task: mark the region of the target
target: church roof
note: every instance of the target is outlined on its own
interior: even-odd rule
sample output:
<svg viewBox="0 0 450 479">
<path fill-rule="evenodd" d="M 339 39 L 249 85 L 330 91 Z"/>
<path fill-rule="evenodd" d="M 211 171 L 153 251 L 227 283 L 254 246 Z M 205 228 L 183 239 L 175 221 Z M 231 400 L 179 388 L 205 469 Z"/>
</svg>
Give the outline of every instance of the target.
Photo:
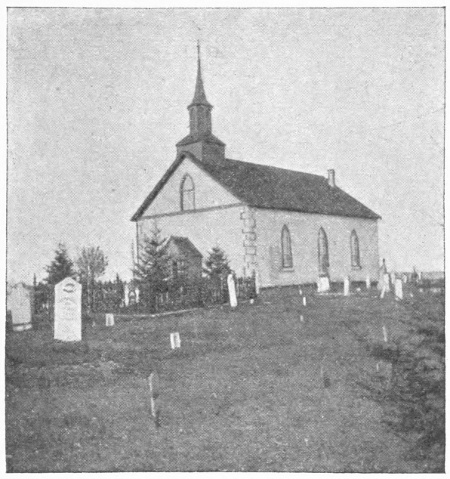
<svg viewBox="0 0 450 479">
<path fill-rule="evenodd" d="M 227 159 L 216 163 L 200 161 L 192 155 L 181 154 L 167 171 L 134 215 L 131 221 L 137 221 L 145 211 L 184 158 L 187 155 L 193 162 L 232 194 L 244 203 L 254 207 L 338 216 L 355 217 L 374 219 L 381 217 L 338 187 L 331 187 L 326 178 L 321 176 L 297 171 Z"/>
<path fill-rule="evenodd" d="M 174 236 L 170 236 L 164 248 L 168 247 L 170 243 L 174 244 L 178 249 L 179 253 L 183 256 L 194 256 L 201 257 L 203 256 L 190 240 L 186 237 Z"/>
<path fill-rule="evenodd" d="M 250 206 L 319 214 L 380 219 L 378 215 L 338 187 L 331 187 L 326 177 L 297 171 L 227 159 L 225 162 L 215 164 L 203 162 L 195 162 L 199 166 L 234 195 Z"/>
<path fill-rule="evenodd" d="M 176 144 L 177 147 L 182 146 L 201 141 L 208 143 L 219 144 L 217 145 L 225 146 L 225 144 L 214 135 L 209 132 L 202 134 L 194 135 L 190 134 L 185 137 Z"/>
</svg>

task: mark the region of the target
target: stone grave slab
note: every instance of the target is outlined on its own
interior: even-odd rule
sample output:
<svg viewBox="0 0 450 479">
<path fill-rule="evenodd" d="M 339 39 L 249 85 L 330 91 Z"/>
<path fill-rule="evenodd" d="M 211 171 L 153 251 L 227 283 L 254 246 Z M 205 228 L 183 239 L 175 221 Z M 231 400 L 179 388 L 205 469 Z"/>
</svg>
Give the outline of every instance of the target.
<svg viewBox="0 0 450 479">
<path fill-rule="evenodd" d="M 30 290 L 26 288 L 23 284 L 20 283 L 13 288 L 12 289 L 7 300 L 7 308 L 11 311 L 13 331 L 22 331 L 32 329 L 32 295 Z"/>
<path fill-rule="evenodd" d="M 55 308 L 54 331 L 54 339 L 65 341 L 81 341 L 82 337 L 81 304 L 81 298 L 82 286 L 76 281 L 71 278 L 66 278 L 55 286 Z"/>
</svg>

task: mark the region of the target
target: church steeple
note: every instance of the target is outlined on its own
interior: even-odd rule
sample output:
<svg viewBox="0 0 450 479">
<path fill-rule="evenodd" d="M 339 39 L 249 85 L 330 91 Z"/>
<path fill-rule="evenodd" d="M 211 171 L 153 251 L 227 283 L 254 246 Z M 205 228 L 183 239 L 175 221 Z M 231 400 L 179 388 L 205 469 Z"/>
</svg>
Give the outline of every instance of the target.
<svg viewBox="0 0 450 479">
<path fill-rule="evenodd" d="M 212 105 L 207 101 L 205 93 L 204 88 L 201 71 L 201 59 L 200 48 L 200 44 L 198 41 L 197 46 L 197 76 L 195 90 L 194 97 L 191 103 L 188 107 L 189 108 L 196 105 L 204 105 L 212 108 Z"/>
<path fill-rule="evenodd" d="M 212 105 L 207 101 L 204 88 L 201 71 L 200 45 L 198 41 L 197 48 L 197 52 L 198 56 L 197 61 L 197 76 L 194 97 L 191 103 L 188 107 L 190 118 L 190 131 L 191 135 L 201 135 L 207 133 L 211 133 L 212 126 L 211 123 L 211 115 Z"/>
<path fill-rule="evenodd" d="M 211 113 L 213 106 L 207 101 L 202 77 L 200 47 L 199 41 L 197 44 L 197 75 L 193 100 L 188 106 L 190 123 L 189 124 L 190 134 L 179 142 L 177 146 L 178 153 L 185 151 L 189 151 L 194 154 L 197 158 L 206 161 L 216 161 L 224 159 L 225 155 L 224 150 L 226 145 L 212 134 L 212 128 Z"/>
</svg>

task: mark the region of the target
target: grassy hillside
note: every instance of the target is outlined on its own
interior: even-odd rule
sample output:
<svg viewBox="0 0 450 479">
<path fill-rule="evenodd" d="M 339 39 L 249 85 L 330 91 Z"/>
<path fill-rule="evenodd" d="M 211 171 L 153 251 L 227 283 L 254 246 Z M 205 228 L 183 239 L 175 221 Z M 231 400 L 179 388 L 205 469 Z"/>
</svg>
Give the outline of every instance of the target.
<svg viewBox="0 0 450 479">
<path fill-rule="evenodd" d="M 418 472 L 427 470 L 433 465 L 405 459 L 409 445 L 405 438 L 394 434 L 382 422 L 382 405 L 372 400 L 359 384 L 376 376 L 382 381 L 390 381 L 389 364 L 370 355 L 374 344 L 384 342 L 383 326 L 390 342 L 407 331 L 401 320 L 408 320 L 408 309 L 391 298 L 380 300 L 374 295 L 361 294 L 347 298 L 308 296 L 305 308 L 298 293 L 280 290 L 258 300 L 254 305 L 242 304 L 234 312 L 227 308 L 194 311 L 180 315 L 128 320 L 118 318 L 114 327 L 95 326 L 86 329 L 82 343 L 73 345 L 53 341 L 50 330 L 6 334 L 6 435 L 9 472 L 78 471 L 300 471 L 355 472 Z M 152 371 L 157 371 L 160 381 L 160 428 L 156 427 L 151 417 L 147 378 Z M 180 331 L 182 349 L 171 351 L 169 333 Z"/>
</svg>

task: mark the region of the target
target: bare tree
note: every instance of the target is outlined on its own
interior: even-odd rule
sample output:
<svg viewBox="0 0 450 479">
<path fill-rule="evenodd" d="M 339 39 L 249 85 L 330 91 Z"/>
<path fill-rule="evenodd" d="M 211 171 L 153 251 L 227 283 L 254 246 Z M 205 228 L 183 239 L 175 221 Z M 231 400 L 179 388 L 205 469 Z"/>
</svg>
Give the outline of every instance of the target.
<svg viewBox="0 0 450 479">
<path fill-rule="evenodd" d="M 87 304 L 89 310 L 92 310 L 93 296 L 93 290 L 96 282 L 104 273 L 108 264 L 108 259 L 100 248 L 91 246 L 92 247 L 84 247 L 76 261 L 76 264 L 81 282 L 85 284 L 88 299 Z"/>
</svg>

